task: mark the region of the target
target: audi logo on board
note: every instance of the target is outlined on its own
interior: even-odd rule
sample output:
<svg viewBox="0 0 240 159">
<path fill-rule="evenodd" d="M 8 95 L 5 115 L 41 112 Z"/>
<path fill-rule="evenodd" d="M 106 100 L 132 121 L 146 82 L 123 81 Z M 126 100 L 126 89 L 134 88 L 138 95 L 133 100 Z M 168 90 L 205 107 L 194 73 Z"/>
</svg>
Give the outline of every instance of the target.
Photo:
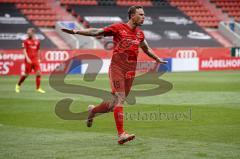
<svg viewBox="0 0 240 159">
<path fill-rule="evenodd" d="M 67 51 L 47 51 L 45 55 L 46 60 L 49 61 L 65 61 L 69 59 L 69 55 Z"/>
<path fill-rule="evenodd" d="M 178 50 L 176 54 L 176 58 L 197 58 L 197 51 L 195 50 Z"/>
</svg>

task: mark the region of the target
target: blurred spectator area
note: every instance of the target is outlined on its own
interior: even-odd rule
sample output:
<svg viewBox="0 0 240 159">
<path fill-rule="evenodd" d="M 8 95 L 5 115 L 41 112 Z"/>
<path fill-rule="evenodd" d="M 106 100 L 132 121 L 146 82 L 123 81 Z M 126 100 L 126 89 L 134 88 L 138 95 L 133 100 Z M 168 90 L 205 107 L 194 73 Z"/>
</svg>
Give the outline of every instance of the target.
<svg viewBox="0 0 240 159">
<path fill-rule="evenodd" d="M 27 18 L 21 11 L 14 3 L 0 3 L 0 48 L 3 49 L 21 49 L 21 41 L 27 37 L 26 32 L 29 27 L 32 27 L 36 29 L 36 35 L 39 40 L 40 38 L 41 44 L 41 48 L 56 48 L 56 46 L 45 36 L 41 30 L 28 19 Z"/>
</svg>

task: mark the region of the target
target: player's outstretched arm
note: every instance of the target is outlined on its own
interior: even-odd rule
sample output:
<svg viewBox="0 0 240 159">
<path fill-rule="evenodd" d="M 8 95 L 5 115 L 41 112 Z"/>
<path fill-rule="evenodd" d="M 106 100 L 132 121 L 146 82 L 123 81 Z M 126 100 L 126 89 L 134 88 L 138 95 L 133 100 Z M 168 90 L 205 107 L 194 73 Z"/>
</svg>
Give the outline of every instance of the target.
<svg viewBox="0 0 240 159">
<path fill-rule="evenodd" d="M 155 61 L 163 64 L 167 64 L 169 62 L 162 60 L 164 59 L 159 58 L 149 46 L 146 40 L 142 41 L 144 42 L 141 42 L 140 46 L 144 52 L 145 53 L 150 57 L 155 60 Z"/>
<path fill-rule="evenodd" d="M 62 28 L 61 30 L 66 33 L 71 34 L 77 34 L 87 36 L 102 36 L 104 32 L 105 31 L 101 28 L 93 28 L 83 29 L 79 30 L 71 29 Z"/>
</svg>

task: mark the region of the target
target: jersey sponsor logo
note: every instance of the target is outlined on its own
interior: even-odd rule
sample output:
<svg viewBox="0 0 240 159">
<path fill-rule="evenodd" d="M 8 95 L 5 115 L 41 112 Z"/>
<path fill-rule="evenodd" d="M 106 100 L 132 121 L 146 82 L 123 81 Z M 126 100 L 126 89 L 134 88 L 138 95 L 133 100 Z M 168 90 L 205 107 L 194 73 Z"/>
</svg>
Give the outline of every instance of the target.
<svg viewBox="0 0 240 159">
<path fill-rule="evenodd" d="M 37 49 L 38 42 L 36 41 L 31 42 L 33 41 L 27 41 L 27 46 L 25 47 L 28 47 L 32 49 Z"/>
<path fill-rule="evenodd" d="M 39 44 L 37 40 L 32 41 L 28 40 L 27 41 L 26 48 L 37 49 L 38 48 L 37 45 Z"/>
<path fill-rule="evenodd" d="M 65 61 L 69 59 L 69 53 L 66 51 L 47 51 L 45 54 L 45 59 L 48 61 Z"/>
<path fill-rule="evenodd" d="M 120 40 L 118 47 L 121 49 L 128 49 L 131 45 L 131 39 L 125 39 L 121 41 Z"/>
<path fill-rule="evenodd" d="M 30 45 L 29 48 L 33 49 L 37 49 L 37 46 L 35 45 Z"/>
<path fill-rule="evenodd" d="M 139 45 L 140 41 L 138 39 L 132 40 L 134 39 L 122 39 L 124 40 L 120 41 L 118 47 L 121 49 L 127 49 L 131 47 L 133 45 Z"/>
<path fill-rule="evenodd" d="M 126 31 L 125 30 L 121 30 L 119 31 L 120 35 L 124 37 L 128 35 Z"/>
<path fill-rule="evenodd" d="M 178 50 L 176 53 L 176 58 L 196 58 L 197 56 L 197 51 L 195 50 Z"/>
</svg>

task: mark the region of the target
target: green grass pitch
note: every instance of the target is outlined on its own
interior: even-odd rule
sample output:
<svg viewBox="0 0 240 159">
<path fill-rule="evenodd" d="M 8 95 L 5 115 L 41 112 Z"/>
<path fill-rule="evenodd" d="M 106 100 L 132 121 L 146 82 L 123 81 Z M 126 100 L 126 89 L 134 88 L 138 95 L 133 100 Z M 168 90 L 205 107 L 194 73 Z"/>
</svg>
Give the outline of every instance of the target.
<svg viewBox="0 0 240 159">
<path fill-rule="evenodd" d="M 55 104 L 60 100 L 64 98 L 70 98 L 74 99 L 71 109 L 72 112 L 77 112 L 86 111 L 88 104 L 97 104 L 101 99 L 74 94 L 61 93 L 54 90 L 49 86 L 48 80 L 49 76 L 43 76 L 42 87 L 46 90 L 47 94 L 38 94 L 35 90 L 35 77 L 31 76 L 26 80 L 19 94 L 14 93 L 15 85 L 19 77 L 17 76 L 0 76 L 0 159 L 33 159 L 43 158 L 72 159 L 87 158 L 98 159 L 118 158 L 141 159 L 141 158 L 148 159 L 160 158 L 167 159 L 200 159 L 204 158 L 215 159 L 240 159 L 240 71 L 220 71 L 217 72 L 166 73 L 161 77 L 173 84 L 173 89 L 168 93 L 157 96 L 137 98 L 137 104 L 124 107 L 125 115 L 125 129 L 130 133 L 136 133 L 136 140 L 120 147 L 117 143 L 116 129 L 112 113 L 107 114 L 97 117 L 92 128 L 86 128 L 85 121 L 73 120 L 63 120 L 56 116 L 55 111 Z M 81 75 L 69 75 L 66 79 L 66 83 L 90 85 L 88 86 L 109 90 L 109 83 L 107 75 L 100 75 L 95 82 L 83 82 Z M 179 118 L 169 117 L 164 117 L 150 120 L 148 114 L 160 112 L 166 115 L 182 114 Z M 141 114 L 140 119 L 134 118 L 129 118 L 128 114 Z M 143 88 L 152 87 L 148 85 L 141 87 Z"/>
</svg>

